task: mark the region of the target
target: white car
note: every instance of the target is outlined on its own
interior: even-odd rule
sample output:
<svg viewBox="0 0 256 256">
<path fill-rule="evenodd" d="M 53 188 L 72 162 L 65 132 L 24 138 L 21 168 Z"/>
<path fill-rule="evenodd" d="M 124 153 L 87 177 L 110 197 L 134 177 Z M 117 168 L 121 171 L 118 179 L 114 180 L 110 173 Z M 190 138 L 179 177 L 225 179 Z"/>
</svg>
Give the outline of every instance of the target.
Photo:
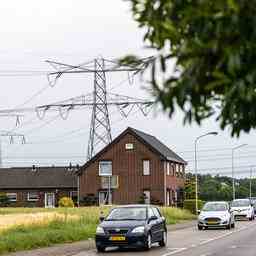
<svg viewBox="0 0 256 256">
<path fill-rule="evenodd" d="M 236 227 L 235 226 L 235 221 L 234 216 L 231 210 L 230 209 L 229 203 L 224 201 L 217 201 L 215 202 L 207 202 L 202 209 L 198 217 L 198 229 L 201 230 L 204 228 L 206 229 L 209 227 L 223 227 L 228 229 Z"/>
<path fill-rule="evenodd" d="M 231 205 L 231 209 L 233 212 L 236 220 L 237 219 L 243 219 L 254 220 L 254 209 L 252 204 L 250 200 L 251 199 L 236 199 L 232 201 Z"/>
</svg>

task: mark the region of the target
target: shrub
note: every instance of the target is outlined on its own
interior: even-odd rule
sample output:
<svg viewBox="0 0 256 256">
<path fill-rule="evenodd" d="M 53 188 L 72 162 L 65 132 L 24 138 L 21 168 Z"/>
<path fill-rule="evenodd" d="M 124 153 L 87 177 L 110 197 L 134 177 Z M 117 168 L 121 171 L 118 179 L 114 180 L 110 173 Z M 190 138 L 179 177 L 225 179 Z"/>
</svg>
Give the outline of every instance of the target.
<svg viewBox="0 0 256 256">
<path fill-rule="evenodd" d="M 86 194 L 88 195 L 84 197 L 80 202 L 80 206 L 91 206 L 98 205 L 98 197 L 93 194 Z"/>
<path fill-rule="evenodd" d="M 63 197 L 59 200 L 58 205 L 60 207 L 74 207 L 74 203 L 72 199 L 68 197 Z"/>
<path fill-rule="evenodd" d="M 8 206 L 10 202 L 9 203 L 9 199 L 6 194 L 7 193 L 0 193 L 0 207 L 4 207 Z"/>
<path fill-rule="evenodd" d="M 194 199 L 187 199 L 189 200 L 184 200 L 184 201 L 183 205 L 184 209 L 189 210 L 191 213 L 196 214 L 196 209 L 195 204 L 196 206 L 196 200 Z M 198 210 L 200 210 L 201 209 L 203 205 L 203 201 L 202 200 L 198 200 Z"/>
</svg>

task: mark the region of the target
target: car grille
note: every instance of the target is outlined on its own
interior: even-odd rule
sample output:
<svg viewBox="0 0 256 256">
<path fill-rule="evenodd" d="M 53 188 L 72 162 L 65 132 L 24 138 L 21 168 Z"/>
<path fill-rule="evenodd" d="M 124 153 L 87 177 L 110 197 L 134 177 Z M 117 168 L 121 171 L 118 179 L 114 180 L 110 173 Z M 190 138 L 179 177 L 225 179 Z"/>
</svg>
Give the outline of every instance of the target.
<svg viewBox="0 0 256 256">
<path fill-rule="evenodd" d="M 211 224 L 220 223 L 221 221 L 221 219 L 219 218 L 205 218 L 205 222 L 209 224 Z"/>
<path fill-rule="evenodd" d="M 106 229 L 106 232 L 111 235 L 115 235 L 120 234 L 124 235 L 128 233 L 129 229 L 121 229 L 115 228 L 117 229 Z"/>
</svg>

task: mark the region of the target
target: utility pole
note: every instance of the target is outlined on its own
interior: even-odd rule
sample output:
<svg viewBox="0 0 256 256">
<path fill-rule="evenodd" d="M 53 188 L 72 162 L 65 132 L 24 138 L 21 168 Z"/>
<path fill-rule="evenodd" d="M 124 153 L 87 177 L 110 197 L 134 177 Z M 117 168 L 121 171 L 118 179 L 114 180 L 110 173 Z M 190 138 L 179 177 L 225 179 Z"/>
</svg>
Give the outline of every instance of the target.
<svg viewBox="0 0 256 256">
<path fill-rule="evenodd" d="M 250 191 L 249 194 L 250 200 L 252 196 L 252 172 L 253 168 L 251 165 L 250 170 L 250 177 L 249 190 Z"/>
</svg>

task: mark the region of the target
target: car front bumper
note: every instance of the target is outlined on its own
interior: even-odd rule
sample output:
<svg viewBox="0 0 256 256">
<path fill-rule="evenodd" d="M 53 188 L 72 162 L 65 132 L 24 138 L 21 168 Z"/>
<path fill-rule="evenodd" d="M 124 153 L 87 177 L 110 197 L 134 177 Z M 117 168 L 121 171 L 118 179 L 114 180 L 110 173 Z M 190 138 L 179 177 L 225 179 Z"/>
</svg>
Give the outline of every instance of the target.
<svg viewBox="0 0 256 256">
<path fill-rule="evenodd" d="M 143 247 L 145 244 L 147 240 L 147 238 L 146 234 L 142 233 L 144 234 L 139 233 L 141 234 L 128 234 L 124 235 L 125 239 L 126 240 L 120 241 L 114 241 L 109 239 L 114 236 L 112 236 L 108 234 L 96 234 L 95 239 L 96 246 L 107 247 L 117 246 L 128 247 Z"/>
<path fill-rule="evenodd" d="M 206 221 L 198 221 L 198 226 L 203 227 L 226 227 L 229 223 L 229 221 L 225 220 L 226 221 L 222 221 L 214 223 L 209 223 Z"/>
</svg>

